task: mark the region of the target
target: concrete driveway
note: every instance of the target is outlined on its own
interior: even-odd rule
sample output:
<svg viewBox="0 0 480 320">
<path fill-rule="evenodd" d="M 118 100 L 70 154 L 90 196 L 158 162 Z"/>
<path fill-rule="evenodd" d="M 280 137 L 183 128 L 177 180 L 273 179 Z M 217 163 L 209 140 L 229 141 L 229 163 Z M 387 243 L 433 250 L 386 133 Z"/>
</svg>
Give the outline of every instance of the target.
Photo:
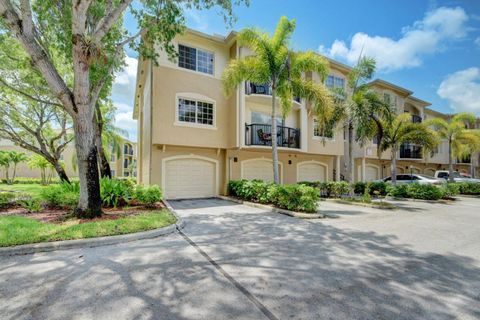
<svg viewBox="0 0 480 320">
<path fill-rule="evenodd" d="M 287 319 L 480 319 L 480 200 L 466 198 L 453 205 L 401 202 L 402 210 L 388 211 L 322 202 L 322 207 L 332 218 L 314 221 L 301 220 L 217 199 L 176 201 L 171 203 L 187 222 L 186 228 L 180 233 L 160 238 L 104 247 L 4 258 L 0 259 L 0 319 Z"/>
</svg>

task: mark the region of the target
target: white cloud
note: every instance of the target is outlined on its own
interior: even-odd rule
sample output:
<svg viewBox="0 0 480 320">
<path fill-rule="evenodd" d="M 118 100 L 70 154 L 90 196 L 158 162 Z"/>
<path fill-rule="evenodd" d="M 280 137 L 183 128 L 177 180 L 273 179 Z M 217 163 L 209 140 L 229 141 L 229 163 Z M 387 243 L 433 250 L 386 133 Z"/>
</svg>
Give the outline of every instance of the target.
<svg viewBox="0 0 480 320">
<path fill-rule="evenodd" d="M 127 112 L 119 113 L 116 114 L 115 119 L 115 125 L 127 131 L 128 133 L 128 137 L 127 137 L 129 140 L 136 141 L 137 137 L 137 121 L 132 118 L 133 114 L 132 110 Z"/>
<path fill-rule="evenodd" d="M 480 68 L 473 67 L 456 72 L 447 76 L 438 88 L 437 93 L 441 98 L 446 99 L 449 103 L 451 108 L 457 112 L 464 111 L 473 112 L 480 116 Z"/>
<path fill-rule="evenodd" d="M 120 71 L 115 74 L 115 80 L 112 89 L 112 95 L 111 97 L 117 110 L 115 117 L 115 124 L 129 133 L 128 139 L 135 141 L 137 136 L 136 131 L 137 126 L 136 121 L 132 119 L 134 97 L 135 91 L 136 79 L 138 59 L 126 56 L 126 66 Z"/>
<path fill-rule="evenodd" d="M 402 28 L 402 36 L 398 39 L 380 36 L 372 36 L 362 32 L 358 32 L 353 36 L 349 45 L 345 42 L 341 40 L 335 40 L 329 49 L 321 45 L 318 50 L 324 54 L 333 58 L 341 58 L 352 64 L 356 62 L 361 53 L 376 59 L 378 69 L 385 71 L 389 71 L 418 66 L 422 64 L 422 60 L 423 56 L 434 53 L 443 49 L 442 46 L 448 41 L 461 39 L 466 36 L 467 30 L 466 23 L 469 18 L 463 9 L 459 7 L 453 8 L 441 7 L 426 13 L 423 20 L 414 22 L 412 26 Z"/>
<path fill-rule="evenodd" d="M 474 42 L 479 48 L 480 46 L 480 37 L 477 37 Z"/>
<path fill-rule="evenodd" d="M 126 66 L 120 71 L 115 74 L 115 79 L 112 90 L 112 95 L 123 98 L 123 100 L 130 99 L 128 103 L 132 104 L 135 91 L 136 78 L 138 59 L 126 56 Z"/>
</svg>

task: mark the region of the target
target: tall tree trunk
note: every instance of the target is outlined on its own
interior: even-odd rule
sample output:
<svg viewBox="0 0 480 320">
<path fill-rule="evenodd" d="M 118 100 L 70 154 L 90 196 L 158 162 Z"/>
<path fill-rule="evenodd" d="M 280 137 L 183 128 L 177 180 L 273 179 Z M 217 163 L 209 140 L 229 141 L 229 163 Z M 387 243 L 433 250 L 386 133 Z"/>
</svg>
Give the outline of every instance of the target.
<svg viewBox="0 0 480 320">
<path fill-rule="evenodd" d="M 102 135 L 103 127 L 103 118 L 100 107 L 99 103 L 97 101 L 95 111 L 96 116 L 95 118 L 96 120 L 94 125 L 95 127 L 95 141 L 97 149 L 98 155 L 98 162 L 100 166 L 100 173 L 101 177 L 105 178 L 106 177 L 110 179 L 112 178 L 111 169 L 103 147 Z"/>
<path fill-rule="evenodd" d="M 94 218 L 102 215 L 101 204 L 99 174 L 97 158 L 97 149 L 95 143 L 95 136 L 92 117 L 89 113 L 88 106 L 78 106 L 78 115 L 74 121 L 75 141 L 78 165 L 78 171 L 80 183 L 80 193 L 79 202 L 75 211 L 76 216 L 82 218 Z"/>
<path fill-rule="evenodd" d="M 448 178 L 449 182 L 454 182 L 453 172 L 453 168 L 452 151 L 452 143 L 451 138 L 449 138 L 448 145 L 448 149 L 449 167 L 449 176 Z"/>
<path fill-rule="evenodd" d="M 352 121 L 349 121 L 348 126 L 348 155 L 349 159 L 348 170 L 348 179 L 349 183 L 354 183 L 354 168 L 353 147 L 353 126 Z"/>
<path fill-rule="evenodd" d="M 397 148 L 393 147 L 391 151 L 391 174 L 392 184 L 395 185 L 396 185 L 397 180 L 396 178 L 397 172 L 396 168 L 397 154 Z"/>
<path fill-rule="evenodd" d="M 280 183 L 278 167 L 278 155 L 277 138 L 277 134 L 276 111 L 276 90 L 272 85 L 272 102 L 271 125 L 271 134 L 272 152 L 273 174 L 274 181 L 275 185 Z"/>
</svg>

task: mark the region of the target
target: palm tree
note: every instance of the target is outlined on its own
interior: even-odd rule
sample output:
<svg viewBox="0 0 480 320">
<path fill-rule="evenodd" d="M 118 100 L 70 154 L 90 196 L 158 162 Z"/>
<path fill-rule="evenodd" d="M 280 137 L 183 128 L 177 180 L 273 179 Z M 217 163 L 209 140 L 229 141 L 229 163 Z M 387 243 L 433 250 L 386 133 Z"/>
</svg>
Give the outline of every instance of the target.
<svg viewBox="0 0 480 320">
<path fill-rule="evenodd" d="M 414 143 L 430 150 L 434 148 L 438 143 L 437 136 L 433 130 L 423 123 L 412 123 L 411 119 L 411 115 L 407 113 L 405 113 L 395 116 L 386 116 L 381 119 L 379 119 L 378 124 L 382 134 L 378 143 L 379 152 L 390 150 L 391 154 L 391 171 L 392 183 L 396 185 L 396 166 L 397 154 L 401 145 L 404 143 Z"/>
<path fill-rule="evenodd" d="M 450 121 L 444 120 L 446 119 L 436 118 L 428 119 L 425 124 L 434 128 L 438 138 L 447 140 L 448 144 L 449 170 L 449 181 L 454 183 L 453 170 L 453 157 L 461 158 L 469 154 L 480 144 L 478 130 L 474 129 L 468 129 L 467 126 L 475 124 L 476 119 L 474 113 L 462 112 L 453 116 Z"/>
<path fill-rule="evenodd" d="M 13 170 L 11 182 L 13 184 L 15 180 L 16 174 L 16 169 L 18 164 L 27 160 L 28 158 L 25 153 L 21 152 L 14 151 L 10 151 L 9 153 L 9 157 L 11 162 L 13 165 Z"/>
<path fill-rule="evenodd" d="M 249 81 L 259 84 L 268 84 L 271 88 L 272 98 L 271 121 L 271 136 L 274 183 L 279 184 L 277 142 L 277 97 L 280 103 L 281 111 L 284 118 L 290 112 L 293 98 L 300 97 L 312 103 L 312 110 L 321 125 L 325 125 L 334 108 L 331 94 L 322 84 L 328 73 L 328 64 L 326 60 L 313 52 L 294 52 L 289 49 L 289 41 L 295 28 L 295 20 L 289 20 L 283 16 L 280 20 L 272 37 L 267 33 L 251 28 L 243 29 L 237 36 L 238 45 L 250 49 L 255 55 L 232 60 L 224 71 L 222 79 L 225 92 L 227 96 L 232 92 L 244 81 Z M 316 72 L 322 80 L 320 84 L 314 82 L 303 77 L 306 72 Z"/>
<path fill-rule="evenodd" d="M 7 151 L 0 151 L 0 167 L 3 167 L 5 174 L 5 180 L 7 184 L 9 180 L 9 170 L 11 163 L 11 161 L 9 155 Z"/>
<path fill-rule="evenodd" d="M 339 95 L 345 98 L 337 100 L 339 106 L 343 110 L 343 115 L 346 120 L 346 125 L 348 132 L 348 155 L 349 161 L 347 178 L 350 183 L 354 183 L 354 168 L 353 147 L 355 142 L 360 143 L 361 147 L 375 136 L 380 140 L 382 135 L 382 127 L 379 122 L 381 117 L 390 114 L 392 109 L 388 103 L 384 102 L 374 90 L 370 87 L 369 83 L 376 69 L 376 63 L 373 58 L 365 57 L 361 57 L 348 76 L 348 87 L 347 92 L 343 92 L 343 90 L 339 90 Z"/>
<path fill-rule="evenodd" d="M 54 168 L 52 164 L 43 157 L 39 155 L 36 154 L 31 156 L 28 162 L 28 166 L 32 169 L 39 169 L 41 174 L 41 181 L 43 185 L 47 185 L 49 184 L 53 174 Z"/>
</svg>

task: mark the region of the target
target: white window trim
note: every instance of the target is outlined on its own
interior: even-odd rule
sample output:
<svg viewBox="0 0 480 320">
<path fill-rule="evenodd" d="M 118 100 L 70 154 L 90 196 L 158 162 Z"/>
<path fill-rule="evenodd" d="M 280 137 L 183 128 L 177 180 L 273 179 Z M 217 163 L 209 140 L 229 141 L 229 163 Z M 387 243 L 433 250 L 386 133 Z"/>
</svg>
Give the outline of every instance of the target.
<svg viewBox="0 0 480 320">
<path fill-rule="evenodd" d="M 336 140 L 336 134 L 334 130 L 333 135 L 333 137 L 332 138 L 320 136 L 316 136 L 315 133 L 315 118 L 313 118 L 312 121 L 312 139 L 314 140 L 321 141 L 326 140 L 324 141 L 335 142 Z"/>
<path fill-rule="evenodd" d="M 217 130 L 216 119 L 216 101 L 206 96 L 197 93 L 185 92 L 177 93 L 175 97 L 175 117 L 173 125 L 178 126 L 197 128 L 204 129 Z M 209 103 L 213 104 L 213 125 L 195 123 L 179 121 L 179 99 L 183 99 L 192 100 Z"/>
<path fill-rule="evenodd" d="M 216 58 L 215 53 L 214 51 L 199 47 L 188 44 L 182 42 L 178 42 L 180 43 L 177 43 L 177 51 L 179 54 L 179 47 L 180 45 L 198 50 L 199 50 L 212 54 L 213 56 L 212 74 L 203 72 L 197 70 L 198 68 L 198 53 L 196 56 L 196 70 L 188 69 L 189 68 L 184 68 L 179 66 L 179 62 L 178 62 L 174 65 L 179 69 L 192 72 L 198 74 L 200 74 L 208 76 L 215 77 L 216 70 L 215 66 Z"/>
</svg>

